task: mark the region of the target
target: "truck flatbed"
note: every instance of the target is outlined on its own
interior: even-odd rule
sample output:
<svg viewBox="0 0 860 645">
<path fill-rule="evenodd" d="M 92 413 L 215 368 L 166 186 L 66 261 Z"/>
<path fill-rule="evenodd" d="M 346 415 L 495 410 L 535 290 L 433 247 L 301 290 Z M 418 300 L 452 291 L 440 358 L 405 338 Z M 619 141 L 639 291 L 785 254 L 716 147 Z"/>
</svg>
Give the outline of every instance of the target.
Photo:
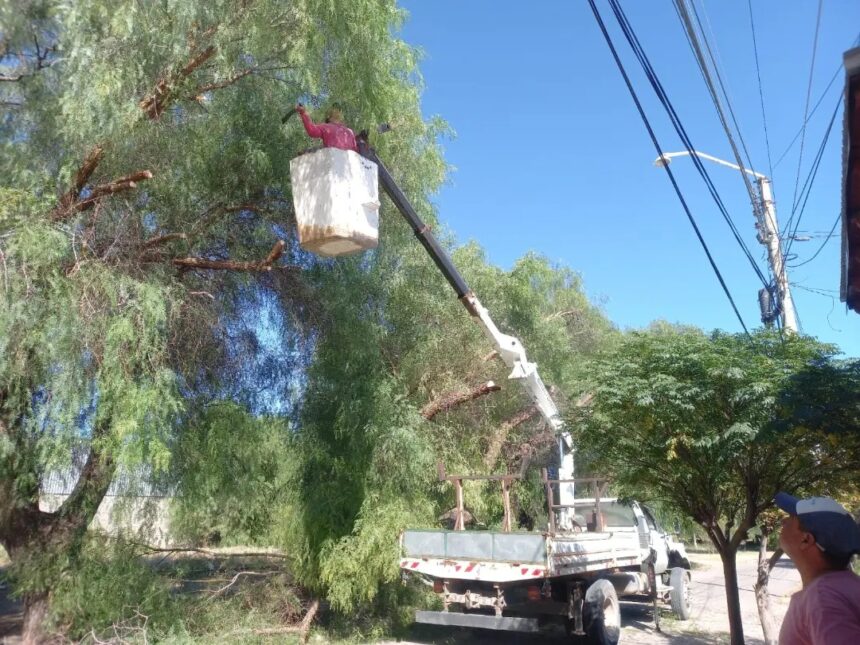
<svg viewBox="0 0 860 645">
<path fill-rule="evenodd" d="M 601 532 L 572 532 L 553 535 L 531 532 L 466 531 L 434 530 L 408 530 L 403 533 L 400 569 L 436 578 L 470 580 L 499 583 L 511 583 L 550 577 L 585 574 L 591 572 L 640 566 L 649 551 L 641 548 L 638 534 L 633 527 Z"/>
</svg>

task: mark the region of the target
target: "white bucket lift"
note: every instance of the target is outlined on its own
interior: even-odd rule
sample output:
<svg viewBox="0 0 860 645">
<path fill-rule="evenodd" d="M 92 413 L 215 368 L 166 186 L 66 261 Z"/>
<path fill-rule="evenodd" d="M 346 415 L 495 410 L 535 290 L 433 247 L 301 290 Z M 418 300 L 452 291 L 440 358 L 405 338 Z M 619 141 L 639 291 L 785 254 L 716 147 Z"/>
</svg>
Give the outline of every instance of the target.
<svg viewBox="0 0 860 645">
<path fill-rule="evenodd" d="M 332 257 L 360 252 L 377 247 L 379 218 L 378 165 L 353 151 L 330 148 L 324 148 L 315 152 L 299 156 L 290 162 L 291 181 L 300 245 L 304 249 L 320 255 Z"/>
</svg>

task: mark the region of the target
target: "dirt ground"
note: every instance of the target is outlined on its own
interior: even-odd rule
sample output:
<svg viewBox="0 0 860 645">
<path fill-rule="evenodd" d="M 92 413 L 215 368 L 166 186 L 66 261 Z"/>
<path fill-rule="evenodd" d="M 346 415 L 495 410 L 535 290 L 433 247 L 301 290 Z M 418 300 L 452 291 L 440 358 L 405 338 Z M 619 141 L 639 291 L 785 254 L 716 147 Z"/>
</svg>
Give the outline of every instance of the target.
<svg viewBox="0 0 860 645">
<path fill-rule="evenodd" d="M 630 603 L 622 603 L 622 632 L 620 642 L 624 645 L 685 645 L 700 644 L 715 645 L 729 642 L 729 627 L 726 609 L 724 578 L 718 555 L 696 554 L 692 556 L 694 569 L 692 573 L 692 615 L 689 621 L 677 621 L 668 611 L 661 614 L 661 633 L 655 630 L 651 607 Z M 410 641 L 400 641 L 400 645 L 458 645 L 462 644 L 535 645 L 561 645 L 568 642 L 561 629 L 537 636 L 451 628 L 416 626 Z M 742 551 L 738 556 L 738 574 L 745 641 L 751 645 L 761 645 L 763 640 L 753 589 L 756 576 L 756 553 Z M 784 558 L 772 572 L 769 587 L 772 605 L 777 624 L 781 624 L 791 595 L 801 587 L 800 577 L 790 561 Z M 382 641 L 376 645 L 394 645 L 394 641 Z"/>
</svg>

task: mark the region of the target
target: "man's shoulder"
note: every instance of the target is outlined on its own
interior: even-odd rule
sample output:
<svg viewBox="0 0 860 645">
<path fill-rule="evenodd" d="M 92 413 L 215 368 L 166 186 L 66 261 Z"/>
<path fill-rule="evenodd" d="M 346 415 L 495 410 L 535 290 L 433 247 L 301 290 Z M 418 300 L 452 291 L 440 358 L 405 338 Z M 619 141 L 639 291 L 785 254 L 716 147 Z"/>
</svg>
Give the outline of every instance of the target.
<svg viewBox="0 0 860 645">
<path fill-rule="evenodd" d="M 860 576 L 848 570 L 821 575 L 815 582 L 814 591 L 810 596 L 818 599 L 824 604 L 831 602 L 841 603 L 848 600 L 860 607 Z"/>
</svg>

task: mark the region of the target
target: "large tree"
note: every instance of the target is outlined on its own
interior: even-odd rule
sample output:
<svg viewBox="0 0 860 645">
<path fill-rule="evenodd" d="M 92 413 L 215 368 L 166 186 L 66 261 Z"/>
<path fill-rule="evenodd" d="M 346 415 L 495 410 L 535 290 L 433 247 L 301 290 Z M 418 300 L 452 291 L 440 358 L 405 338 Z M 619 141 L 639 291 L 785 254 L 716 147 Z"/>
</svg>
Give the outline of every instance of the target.
<svg viewBox="0 0 860 645">
<path fill-rule="evenodd" d="M 120 466 L 146 463 L 153 470 L 168 470 L 175 433 L 191 417 L 192 407 L 247 386 L 248 355 L 237 349 L 236 325 L 251 302 L 268 317 L 269 335 L 290 337 L 282 371 L 305 366 L 315 332 L 326 320 L 312 291 L 315 260 L 298 251 L 293 234 L 288 162 L 308 142 L 298 123 L 279 124 L 284 110 L 299 100 L 319 105 L 337 98 L 348 118 L 359 125 L 390 121 L 395 130 L 377 144 L 419 203 L 441 179 L 444 168 L 435 146 L 434 127 L 425 123 L 419 111 L 414 52 L 392 35 L 403 15 L 391 1 L 190 0 L 183 2 L 4 0 L 0 3 L 0 312 L 0 541 L 20 572 L 55 553 L 55 563 L 72 562 L 88 524 Z M 72 453 L 83 455 L 75 491 L 55 513 L 38 509 L 39 481 L 48 468 L 67 463 Z M 25 641 L 36 642 L 48 607 L 51 579 L 44 579 L 25 595 Z M 361 260 L 352 260 L 346 270 L 361 273 Z M 279 380 L 298 389 L 300 378 Z"/>
<path fill-rule="evenodd" d="M 842 409 L 839 398 L 823 396 L 835 348 L 806 337 L 761 331 L 750 336 L 663 328 L 648 332 L 633 332 L 594 365 L 594 401 L 579 435 L 580 442 L 615 479 L 621 488 L 633 494 L 651 496 L 683 512 L 702 526 L 722 558 L 732 643 L 744 643 L 738 592 L 736 552 L 778 491 L 820 491 L 836 485 L 857 468 L 856 426 L 835 421 L 856 414 L 856 401 L 850 404 L 852 413 Z M 797 386 L 812 376 L 820 392 Z"/>
</svg>

